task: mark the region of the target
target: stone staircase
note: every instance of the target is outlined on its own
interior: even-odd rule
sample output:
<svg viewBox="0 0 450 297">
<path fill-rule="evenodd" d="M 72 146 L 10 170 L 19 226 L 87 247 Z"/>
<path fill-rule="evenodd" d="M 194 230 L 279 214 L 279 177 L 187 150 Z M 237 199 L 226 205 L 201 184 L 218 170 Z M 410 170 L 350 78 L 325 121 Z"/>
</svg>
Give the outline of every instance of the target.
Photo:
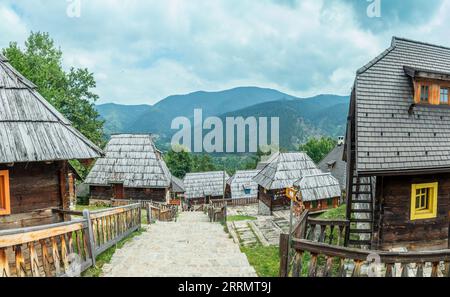
<svg viewBox="0 0 450 297">
<path fill-rule="evenodd" d="M 233 242 L 232 238 L 223 230 L 223 226 L 217 223 L 210 223 L 207 216 L 200 212 L 184 212 L 179 215 L 177 222 L 160 222 L 146 227 L 147 231 L 137 237 L 115 252 L 110 263 L 104 266 L 102 276 L 111 277 L 243 277 L 253 277 L 257 276 L 254 269 L 250 265 L 245 255 L 239 250 L 239 245 Z"/>
</svg>

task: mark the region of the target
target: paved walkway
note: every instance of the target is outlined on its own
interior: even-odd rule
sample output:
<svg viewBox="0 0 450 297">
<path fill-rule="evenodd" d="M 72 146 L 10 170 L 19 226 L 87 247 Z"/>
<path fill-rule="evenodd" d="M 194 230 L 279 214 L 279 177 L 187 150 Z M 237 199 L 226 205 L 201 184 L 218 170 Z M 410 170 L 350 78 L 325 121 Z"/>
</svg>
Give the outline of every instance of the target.
<svg viewBox="0 0 450 297">
<path fill-rule="evenodd" d="M 111 262 L 103 267 L 103 276 L 110 277 L 228 277 L 250 277 L 257 276 L 254 270 L 250 265 L 246 257 L 240 250 L 238 244 L 234 243 L 228 234 L 224 232 L 222 224 L 216 223 L 210 223 L 207 216 L 200 212 L 184 212 L 179 215 L 177 222 L 161 222 L 148 226 L 146 232 L 130 241 L 122 248 L 116 251 L 112 258 Z"/>
</svg>

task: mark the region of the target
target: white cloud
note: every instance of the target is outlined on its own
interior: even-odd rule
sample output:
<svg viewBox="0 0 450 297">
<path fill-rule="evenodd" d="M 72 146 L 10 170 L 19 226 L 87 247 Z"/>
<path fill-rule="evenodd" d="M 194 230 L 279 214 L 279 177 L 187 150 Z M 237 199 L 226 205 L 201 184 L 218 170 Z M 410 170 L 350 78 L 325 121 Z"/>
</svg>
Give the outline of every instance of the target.
<svg viewBox="0 0 450 297">
<path fill-rule="evenodd" d="M 389 45 L 392 35 L 407 35 L 417 31 L 415 39 L 427 38 L 440 43 L 447 29 L 445 22 L 434 20 L 420 27 L 415 27 L 410 24 L 374 33 L 359 23 L 357 14 L 366 12 L 357 10 L 346 1 L 303 0 L 281 5 L 275 1 L 193 0 L 142 1 L 138 0 L 82 0 L 81 18 L 68 18 L 66 14 L 66 1 L 58 0 L 49 1 L 41 0 L 30 2 L 22 0 L 6 0 L 0 7 L 0 45 L 6 45 L 9 40 L 23 41 L 29 30 L 49 32 L 64 51 L 64 66 L 87 67 L 96 74 L 101 102 L 117 102 L 126 104 L 153 103 L 169 95 L 200 90 L 216 90 L 243 85 L 254 85 L 274 88 L 299 96 L 307 96 L 323 93 L 348 94 L 353 82 L 355 71 L 378 54 Z M 449 4 L 446 0 L 446 13 L 442 17 L 448 19 Z"/>
</svg>

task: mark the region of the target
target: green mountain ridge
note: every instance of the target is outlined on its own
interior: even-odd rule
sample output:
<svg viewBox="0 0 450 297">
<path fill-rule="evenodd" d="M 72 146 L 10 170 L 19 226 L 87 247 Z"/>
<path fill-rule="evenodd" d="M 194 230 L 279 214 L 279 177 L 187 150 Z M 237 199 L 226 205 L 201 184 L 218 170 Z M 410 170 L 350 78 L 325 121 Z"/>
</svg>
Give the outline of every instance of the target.
<svg viewBox="0 0 450 297">
<path fill-rule="evenodd" d="M 183 95 L 170 96 L 153 105 L 132 105 L 104 104 L 96 106 L 103 120 L 105 120 L 105 129 L 107 134 L 122 133 L 151 133 L 159 136 L 158 143 L 163 149 L 167 147 L 173 134 L 178 131 L 171 130 L 171 121 L 179 116 L 193 118 L 194 109 L 199 108 L 203 110 L 203 120 L 210 116 L 217 116 L 223 119 L 227 117 L 280 117 L 280 144 L 283 149 L 297 149 L 298 145 L 305 142 L 308 138 L 316 136 L 328 136 L 335 137 L 345 134 L 345 129 L 349 100 L 349 96 L 323 95 L 302 99 L 275 90 L 253 87 L 241 87 L 218 92 L 206 92 L 202 91 Z"/>
</svg>

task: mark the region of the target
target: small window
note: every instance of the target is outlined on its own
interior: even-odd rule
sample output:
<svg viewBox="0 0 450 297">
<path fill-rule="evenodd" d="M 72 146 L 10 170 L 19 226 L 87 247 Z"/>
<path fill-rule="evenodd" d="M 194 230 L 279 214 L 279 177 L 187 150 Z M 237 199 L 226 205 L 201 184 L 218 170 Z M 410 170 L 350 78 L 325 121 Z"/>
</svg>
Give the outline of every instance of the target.
<svg viewBox="0 0 450 297">
<path fill-rule="evenodd" d="M 429 102 L 429 93 L 430 87 L 425 85 L 422 85 L 421 88 L 420 101 L 423 102 Z"/>
<path fill-rule="evenodd" d="M 441 88 L 440 91 L 440 104 L 448 104 L 449 102 L 449 89 L 447 88 Z"/>
<path fill-rule="evenodd" d="M 411 203 L 411 220 L 428 219 L 437 217 L 437 199 L 438 183 L 430 183 L 426 184 L 412 184 Z"/>
<path fill-rule="evenodd" d="M 244 188 L 244 192 L 246 196 L 247 195 L 251 194 L 251 189 L 249 188 Z"/>
<path fill-rule="evenodd" d="M 333 207 L 333 200 L 334 199 L 330 198 L 328 199 L 327 200 L 327 206 L 329 207 Z"/>
<path fill-rule="evenodd" d="M 0 216 L 3 215 L 9 215 L 11 214 L 10 207 L 10 199 L 9 178 L 9 172 L 6 170 L 2 171 L 0 171 Z"/>
</svg>

